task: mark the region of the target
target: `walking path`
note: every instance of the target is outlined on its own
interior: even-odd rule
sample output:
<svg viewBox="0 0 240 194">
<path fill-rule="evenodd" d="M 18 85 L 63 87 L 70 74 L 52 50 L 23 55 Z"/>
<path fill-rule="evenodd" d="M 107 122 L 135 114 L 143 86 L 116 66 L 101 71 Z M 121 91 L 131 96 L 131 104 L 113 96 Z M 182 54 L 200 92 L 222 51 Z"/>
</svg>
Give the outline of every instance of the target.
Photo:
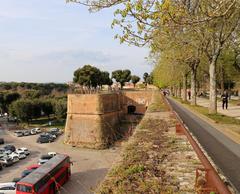
<svg viewBox="0 0 240 194">
<path fill-rule="evenodd" d="M 217 106 L 217 110 L 219 114 L 220 113 L 227 116 L 233 117 L 237 119 L 240 119 L 240 106 L 233 105 L 229 103 L 228 102 L 228 107 L 227 111 L 225 108 L 223 111 L 222 107 L 222 103 L 220 102 L 218 102 Z M 199 106 L 208 107 L 209 107 L 209 99 L 203 98 L 197 98 L 197 103 Z"/>
<path fill-rule="evenodd" d="M 197 115 L 185 108 L 179 103 L 169 98 L 169 101 L 173 108 L 179 115 L 185 124 L 198 140 L 203 147 L 214 162 L 222 172 L 228 179 L 230 181 L 237 191 L 237 193 L 240 193 L 240 168 L 239 164 L 240 158 L 240 144 L 238 144 L 233 141 L 218 130 L 202 119 Z"/>
</svg>

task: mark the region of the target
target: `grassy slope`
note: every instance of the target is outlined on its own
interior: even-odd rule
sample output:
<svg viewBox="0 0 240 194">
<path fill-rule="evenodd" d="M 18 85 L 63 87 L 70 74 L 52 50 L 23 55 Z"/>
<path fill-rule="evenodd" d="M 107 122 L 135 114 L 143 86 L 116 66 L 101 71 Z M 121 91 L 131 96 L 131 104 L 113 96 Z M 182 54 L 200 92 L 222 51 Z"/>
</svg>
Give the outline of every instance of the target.
<svg viewBox="0 0 240 194">
<path fill-rule="evenodd" d="M 98 194 L 153 194 L 157 193 L 166 194 L 176 194 L 180 193 L 177 188 L 177 178 L 166 172 L 166 163 L 169 164 L 169 155 L 173 153 L 177 154 L 176 150 L 184 152 L 184 150 L 190 149 L 187 147 L 176 145 L 176 139 L 167 135 L 166 135 L 169 125 L 164 119 L 159 119 L 155 112 L 163 112 L 168 111 L 160 95 L 156 95 L 154 100 L 155 102 L 150 105 L 147 112 L 150 116 L 145 116 L 136 129 L 134 134 L 127 143 L 123 149 L 122 158 L 109 172 L 101 185 L 96 192 Z M 174 126 L 174 121 L 170 124 Z M 151 116 L 153 113 L 157 116 Z"/>
</svg>

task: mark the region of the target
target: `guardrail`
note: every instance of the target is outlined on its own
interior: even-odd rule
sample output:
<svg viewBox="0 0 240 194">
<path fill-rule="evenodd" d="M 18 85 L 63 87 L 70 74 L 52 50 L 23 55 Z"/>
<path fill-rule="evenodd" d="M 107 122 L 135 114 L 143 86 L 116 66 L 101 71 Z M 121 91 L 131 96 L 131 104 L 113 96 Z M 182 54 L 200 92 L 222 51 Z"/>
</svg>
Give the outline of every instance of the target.
<svg viewBox="0 0 240 194">
<path fill-rule="evenodd" d="M 211 192 L 222 194 L 231 194 L 230 190 L 228 188 L 218 174 L 201 149 L 188 130 L 179 116 L 173 109 L 166 98 L 164 98 L 166 103 L 169 107 L 171 111 L 179 122 L 176 125 L 176 133 L 180 134 L 181 135 L 185 135 L 196 153 L 199 159 L 204 167 L 204 169 L 196 169 L 196 181 L 199 175 L 199 171 L 204 171 L 205 173 L 206 184 L 203 186 L 205 187 L 200 190 L 199 189 L 199 193 L 203 194 Z"/>
</svg>

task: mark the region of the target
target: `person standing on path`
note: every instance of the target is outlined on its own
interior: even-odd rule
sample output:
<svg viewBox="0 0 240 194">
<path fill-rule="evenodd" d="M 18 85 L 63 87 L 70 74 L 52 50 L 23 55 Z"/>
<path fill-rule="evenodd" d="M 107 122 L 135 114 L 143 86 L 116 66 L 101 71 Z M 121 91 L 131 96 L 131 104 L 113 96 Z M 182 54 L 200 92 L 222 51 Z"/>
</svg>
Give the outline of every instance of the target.
<svg viewBox="0 0 240 194">
<path fill-rule="evenodd" d="M 225 90 L 221 97 L 222 99 L 222 108 L 223 110 L 225 106 L 227 110 L 228 106 L 228 100 L 229 96 L 226 90 Z"/>
<path fill-rule="evenodd" d="M 188 93 L 188 97 L 190 101 L 191 98 L 191 91 L 189 89 L 187 93 Z"/>
</svg>

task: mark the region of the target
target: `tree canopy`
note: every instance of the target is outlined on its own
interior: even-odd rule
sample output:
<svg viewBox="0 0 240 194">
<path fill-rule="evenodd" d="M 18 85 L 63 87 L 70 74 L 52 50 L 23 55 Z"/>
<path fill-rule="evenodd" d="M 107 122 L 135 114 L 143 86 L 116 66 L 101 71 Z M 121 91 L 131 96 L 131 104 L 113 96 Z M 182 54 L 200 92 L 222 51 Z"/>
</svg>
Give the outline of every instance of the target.
<svg viewBox="0 0 240 194">
<path fill-rule="evenodd" d="M 134 84 L 134 88 L 136 84 L 140 81 L 140 77 L 136 76 L 137 75 L 132 75 L 131 78 L 131 82 Z"/>
<path fill-rule="evenodd" d="M 116 81 L 120 83 L 122 89 L 125 84 L 125 82 L 129 82 L 131 79 L 131 71 L 126 69 L 127 70 L 117 70 L 112 72 L 112 79 L 113 77 Z"/>
</svg>

